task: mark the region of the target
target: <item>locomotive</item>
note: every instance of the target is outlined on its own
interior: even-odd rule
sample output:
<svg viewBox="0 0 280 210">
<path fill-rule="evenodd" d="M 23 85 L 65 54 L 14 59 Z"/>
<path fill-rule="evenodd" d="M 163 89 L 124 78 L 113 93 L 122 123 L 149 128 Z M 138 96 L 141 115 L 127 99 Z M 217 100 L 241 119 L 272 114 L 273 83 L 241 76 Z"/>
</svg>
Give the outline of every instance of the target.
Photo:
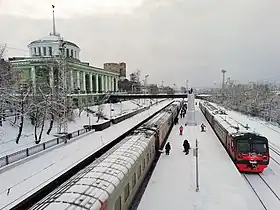
<svg viewBox="0 0 280 210">
<path fill-rule="evenodd" d="M 128 135 L 120 142 L 84 169 L 72 177 L 66 182 L 39 202 L 34 205 L 31 209 L 70 209 L 113 210 L 128 210 L 132 204 L 133 200 L 154 161 L 160 154 L 159 150 L 164 146 L 164 143 L 173 125 L 174 120 L 178 113 L 182 105 L 182 101 L 175 99 L 172 103 L 152 118 L 136 129 Z"/>
<path fill-rule="evenodd" d="M 200 102 L 199 106 L 202 112 L 213 129 L 236 166 L 240 172 L 249 173 L 261 173 L 268 166 L 270 157 L 269 156 L 269 147 L 267 138 L 261 135 L 251 131 L 248 125 L 235 126 L 237 121 L 233 121 L 229 116 L 228 118 L 226 112 L 222 110 L 217 108 L 209 102 Z"/>
</svg>

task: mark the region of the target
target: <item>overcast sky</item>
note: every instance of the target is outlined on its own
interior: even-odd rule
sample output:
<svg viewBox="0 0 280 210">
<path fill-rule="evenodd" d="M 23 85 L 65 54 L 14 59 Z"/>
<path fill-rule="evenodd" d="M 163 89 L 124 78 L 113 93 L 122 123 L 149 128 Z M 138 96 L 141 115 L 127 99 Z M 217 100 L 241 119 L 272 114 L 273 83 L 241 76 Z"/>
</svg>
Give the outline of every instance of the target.
<svg viewBox="0 0 280 210">
<path fill-rule="evenodd" d="M 81 49 L 81 60 L 89 61 L 92 65 L 102 67 L 104 62 L 126 62 L 129 73 L 141 68 L 142 76 L 149 74 L 148 82 L 160 84 L 163 79 L 164 84 L 182 86 L 187 78 L 192 86 L 200 87 L 213 86 L 215 82 L 220 85 L 222 77 L 220 72 L 222 68 L 228 70 L 227 75 L 233 79 L 242 82 L 261 80 L 280 81 L 280 0 L 274 0 L 124 0 L 5 0 L 0 0 L 0 23 L 1 27 L 0 42 L 8 45 L 8 55 L 11 56 L 27 54 L 27 44 L 33 40 L 47 36 L 52 29 L 51 21 L 52 13 L 51 5 L 56 4 L 57 30 L 65 39 L 76 43 Z"/>
</svg>

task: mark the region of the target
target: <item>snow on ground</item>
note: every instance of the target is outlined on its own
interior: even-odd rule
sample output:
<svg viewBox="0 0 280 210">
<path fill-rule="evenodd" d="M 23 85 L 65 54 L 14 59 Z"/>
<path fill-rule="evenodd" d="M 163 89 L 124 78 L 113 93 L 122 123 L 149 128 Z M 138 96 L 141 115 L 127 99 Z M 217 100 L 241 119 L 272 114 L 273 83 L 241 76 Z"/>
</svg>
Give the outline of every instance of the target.
<svg viewBox="0 0 280 210">
<path fill-rule="evenodd" d="M 149 182 L 138 209 L 143 210 L 151 209 L 152 210 L 168 210 L 172 209 L 189 210 L 243 210 L 256 210 L 263 209 L 258 200 L 247 185 L 241 174 L 237 170 L 230 158 L 212 130 L 200 110 L 196 110 L 196 117 L 198 126 L 190 126 L 184 127 L 184 132 L 183 137 L 179 136 L 179 126 L 185 124 L 185 119 L 180 119 L 179 124 L 173 128 L 168 140 L 171 144 L 171 151 L 170 156 L 162 154 Z M 196 193 L 195 176 L 195 158 L 191 152 L 186 156 L 182 151 L 182 145 L 185 138 L 189 140 L 192 148 L 195 148 L 195 139 L 199 140 L 199 180 L 200 190 Z M 201 133 L 199 125 L 203 122 L 207 127 L 207 133 Z"/>
<path fill-rule="evenodd" d="M 30 120 L 25 120 L 24 125 L 22 136 L 18 144 L 15 143 L 16 138 L 18 133 L 18 126 L 12 126 L 13 118 L 9 118 L 6 122 L 5 120 L 3 127 L 0 127 L 0 157 L 1 157 L 32 146 L 35 145 L 34 128 L 31 124 Z M 111 107 L 114 111 L 111 112 L 112 117 L 121 115 L 134 110 L 141 108 L 150 104 L 150 99 L 143 99 L 139 100 L 124 101 L 120 103 L 111 104 Z M 93 114 L 83 111 L 79 117 L 79 111 L 77 108 L 74 112 L 74 121 L 69 121 L 68 126 L 68 131 L 73 132 L 77 130 L 82 129 L 84 124 L 93 124 L 97 121 L 97 117 Z M 49 136 L 46 133 L 49 127 L 49 121 L 47 121 L 45 125 L 45 130 L 44 130 L 41 142 L 44 142 L 55 138 L 54 134 L 58 133 L 57 132 L 57 124 L 55 124 Z M 104 107 L 103 111 L 106 116 L 110 119 L 110 104 L 104 104 L 103 107 Z M 92 109 L 96 111 L 98 106 L 93 106 Z M 39 127 L 39 129 L 37 129 L 37 133 L 41 132 Z M 151 101 L 155 104 L 156 99 Z M 105 120 L 100 119 L 99 123 Z"/>
<path fill-rule="evenodd" d="M 39 156 L 33 158 L 32 156 L 24 162 L 17 166 L 9 169 L 0 173 L 0 178 L 1 182 L 0 187 L 0 209 L 10 209 L 10 206 L 6 206 L 9 204 L 13 205 L 47 184 L 52 180 L 66 171 L 71 167 L 89 156 L 97 150 L 121 135 L 155 112 L 159 110 L 172 101 L 168 100 L 158 104 L 145 111 L 117 124 L 111 126 L 104 131 L 96 132 L 89 132 L 74 139 L 66 144 L 61 145 L 61 146 L 47 152 L 44 152 Z M 7 191 L 10 187 L 10 192 L 7 196 Z"/>
</svg>

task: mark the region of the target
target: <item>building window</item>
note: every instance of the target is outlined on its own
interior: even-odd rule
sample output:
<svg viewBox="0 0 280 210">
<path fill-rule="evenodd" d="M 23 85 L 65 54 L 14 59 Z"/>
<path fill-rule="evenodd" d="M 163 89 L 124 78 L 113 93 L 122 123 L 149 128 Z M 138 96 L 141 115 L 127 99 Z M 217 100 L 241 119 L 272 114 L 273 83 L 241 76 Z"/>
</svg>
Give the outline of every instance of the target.
<svg viewBox="0 0 280 210">
<path fill-rule="evenodd" d="M 43 47 L 43 55 L 46 56 L 47 54 L 46 47 Z"/>
<path fill-rule="evenodd" d="M 48 47 L 49 51 L 49 55 L 52 56 L 52 47 Z"/>
<path fill-rule="evenodd" d="M 77 52 L 76 51 L 74 52 L 75 58 L 77 58 Z"/>
<path fill-rule="evenodd" d="M 36 47 L 34 47 L 34 53 L 36 56 L 37 52 Z"/>
<path fill-rule="evenodd" d="M 128 183 L 125 188 L 124 191 L 124 201 L 126 202 L 129 196 L 130 191 L 129 190 L 129 183 Z"/>
<path fill-rule="evenodd" d="M 71 56 L 73 59 L 73 49 L 71 49 Z"/>
<path fill-rule="evenodd" d="M 66 57 L 69 57 L 69 49 L 66 49 Z"/>
<path fill-rule="evenodd" d="M 38 47 L 38 55 L 41 56 L 41 49 L 42 48 Z"/>
</svg>

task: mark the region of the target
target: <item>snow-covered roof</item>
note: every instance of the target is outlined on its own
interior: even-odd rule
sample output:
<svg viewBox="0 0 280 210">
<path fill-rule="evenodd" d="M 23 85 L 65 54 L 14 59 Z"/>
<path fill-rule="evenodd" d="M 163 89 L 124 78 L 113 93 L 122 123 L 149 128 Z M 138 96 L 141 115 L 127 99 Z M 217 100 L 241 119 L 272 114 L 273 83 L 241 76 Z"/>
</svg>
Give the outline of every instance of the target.
<svg viewBox="0 0 280 210">
<path fill-rule="evenodd" d="M 81 207 L 87 209 L 99 209 L 101 206 L 108 198 L 113 191 L 136 162 L 139 157 L 149 144 L 150 138 L 146 137 L 145 133 L 139 133 L 139 134 L 130 136 L 125 139 L 94 162 L 83 170 L 76 174 L 70 181 L 71 187 L 61 191 L 54 199 L 52 199 L 47 209 L 53 209 L 56 205 L 55 203 L 69 204 L 65 206 L 58 206 L 61 208 L 66 209 L 75 204 L 76 207 Z"/>
<path fill-rule="evenodd" d="M 42 39 L 35 40 L 31 42 L 29 42 L 31 43 L 27 46 L 40 43 L 59 43 L 60 39 L 60 37 L 59 36 L 49 35 L 49 36 L 41 38 Z M 65 43 L 72 46 L 79 48 L 78 45 L 75 44 L 75 43 L 68 41 L 64 40 Z"/>
</svg>

